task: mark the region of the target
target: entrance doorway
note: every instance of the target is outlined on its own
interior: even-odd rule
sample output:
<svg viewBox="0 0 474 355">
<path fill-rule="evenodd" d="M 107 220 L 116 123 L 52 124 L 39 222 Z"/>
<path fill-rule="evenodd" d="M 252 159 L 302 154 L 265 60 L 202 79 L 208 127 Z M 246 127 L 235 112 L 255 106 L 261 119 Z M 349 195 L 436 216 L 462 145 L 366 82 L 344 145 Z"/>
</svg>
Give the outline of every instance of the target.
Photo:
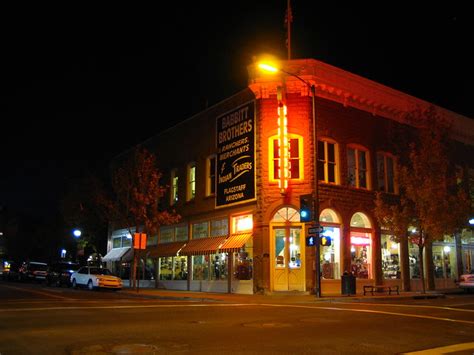
<svg viewBox="0 0 474 355">
<path fill-rule="evenodd" d="M 304 280 L 303 263 L 301 241 L 301 228 L 281 228 L 277 227 L 273 229 L 274 241 L 274 291 L 304 291 Z"/>
</svg>

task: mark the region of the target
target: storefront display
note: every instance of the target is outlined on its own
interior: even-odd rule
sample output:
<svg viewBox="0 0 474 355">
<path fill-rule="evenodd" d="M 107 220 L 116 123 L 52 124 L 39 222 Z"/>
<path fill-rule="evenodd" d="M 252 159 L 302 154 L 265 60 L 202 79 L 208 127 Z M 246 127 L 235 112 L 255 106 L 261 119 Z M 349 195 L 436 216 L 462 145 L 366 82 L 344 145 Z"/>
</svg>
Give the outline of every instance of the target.
<svg viewBox="0 0 474 355">
<path fill-rule="evenodd" d="M 386 279 L 398 279 L 401 277 L 400 268 L 400 260 L 399 243 L 393 242 L 393 236 L 386 234 L 381 234 L 381 245 L 382 265 L 383 277 Z"/>
<path fill-rule="evenodd" d="M 340 228 L 334 227 L 324 226 L 324 233 L 321 235 L 331 238 L 331 245 L 327 246 L 321 247 L 320 251 L 321 255 L 320 254 L 321 270 L 323 279 L 340 279 Z"/>
<path fill-rule="evenodd" d="M 371 272 L 371 239 L 369 233 L 365 233 L 351 232 L 351 271 L 357 278 L 362 279 L 367 279 L 372 277 Z"/>
</svg>

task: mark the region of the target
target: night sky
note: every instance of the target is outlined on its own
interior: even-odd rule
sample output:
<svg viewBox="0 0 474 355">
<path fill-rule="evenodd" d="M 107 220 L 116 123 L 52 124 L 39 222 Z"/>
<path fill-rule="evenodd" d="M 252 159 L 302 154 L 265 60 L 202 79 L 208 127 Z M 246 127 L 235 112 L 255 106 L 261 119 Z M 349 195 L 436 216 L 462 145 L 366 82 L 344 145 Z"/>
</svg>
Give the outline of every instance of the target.
<svg viewBox="0 0 474 355">
<path fill-rule="evenodd" d="M 246 68 L 256 54 L 269 53 L 286 59 L 284 19 L 286 0 L 271 1 L 205 2 L 176 2 L 165 6 L 160 2 L 154 7 L 116 7 L 25 8 L 2 11 L 1 74 L 0 82 L 1 148 L 0 205 L 34 214 L 45 215 L 54 212 L 60 195 L 68 179 L 91 172 L 100 176 L 112 157 L 174 124 L 246 87 L 247 81 Z M 474 111 L 471 103 L 474 59 L 471 53 L 474 36 L 472 12 L 452 1 L 439 7 L 417 8 L 396 3 L 367 7 L 339 5 L 330 8 L 316 1 L 293 0 L 292 58 L 315 58 L 473 118 Z"/>
</svg>

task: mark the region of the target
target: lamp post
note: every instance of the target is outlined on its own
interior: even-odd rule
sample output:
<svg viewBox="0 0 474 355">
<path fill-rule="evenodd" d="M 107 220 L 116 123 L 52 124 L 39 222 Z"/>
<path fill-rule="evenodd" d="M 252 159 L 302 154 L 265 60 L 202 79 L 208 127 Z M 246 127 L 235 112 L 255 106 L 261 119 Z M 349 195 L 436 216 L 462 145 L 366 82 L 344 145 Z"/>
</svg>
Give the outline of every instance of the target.
<svg viewBox="0 0 474 355">
<path fill-rule="evenodd" d="M 313 219 L 312 223 L 319 227 L 319 197 L 317 169 L 318 149 L 316 118 L 316 107 L 315 103 L 316 91 L 315 85 L 308 82 L 296 74 L 287 71 L 269 64 L 267 63 L 258 63 L 257 66 L 262 70 L 272 73 L 280 72 L 287 75 L 294 77 L 303 83 L 309 88 L 311 93 L 312 113 L 312 140 L 314 148 L 313 169 L 314 173 L 313 180 L 312 212 Z M 315 277 L 315 294 L 317 298 L 321 298 L 321 282 L 320 259 L 320 239 L 319 235 L 315 244 Z"/>
</svg>

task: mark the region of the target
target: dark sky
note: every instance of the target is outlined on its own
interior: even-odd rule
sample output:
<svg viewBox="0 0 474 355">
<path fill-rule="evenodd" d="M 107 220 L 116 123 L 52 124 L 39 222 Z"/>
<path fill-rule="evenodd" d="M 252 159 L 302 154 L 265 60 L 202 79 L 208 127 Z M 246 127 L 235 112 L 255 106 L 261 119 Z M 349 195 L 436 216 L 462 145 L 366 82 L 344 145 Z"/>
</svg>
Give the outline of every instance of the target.
<svg viewBox="0 0 474 355">
<path fill-rule="evenodd" d="M 287 0 L 222 2 L 157 2 L 155 7 L 97 7 L 66 7 L 1 9 L 1 71 L 0 85 L 1 149 L 0 204 L 34 213 L 45 214 L 52 212 L 68 178 L 102 170 L 113 156 L 201 110 L 206 102 L 211 105 L 244 88 L 247 83 L 246 67 L 255 55 L 269 53 L 286 58 L 285 31 L 283 23 Z M 317 1 L 293 0 L 292 52 L 294 58 L 315 58 L 473 118 L 472 85 L 474 81 L 472 46 L 474 42 L 472 13 L 453 0 L 438 6 L 431 2 L 429 8 L 416 8 L 396 2 L 367 7 L 340 5 L 328 7 Z"/>
</svg>

